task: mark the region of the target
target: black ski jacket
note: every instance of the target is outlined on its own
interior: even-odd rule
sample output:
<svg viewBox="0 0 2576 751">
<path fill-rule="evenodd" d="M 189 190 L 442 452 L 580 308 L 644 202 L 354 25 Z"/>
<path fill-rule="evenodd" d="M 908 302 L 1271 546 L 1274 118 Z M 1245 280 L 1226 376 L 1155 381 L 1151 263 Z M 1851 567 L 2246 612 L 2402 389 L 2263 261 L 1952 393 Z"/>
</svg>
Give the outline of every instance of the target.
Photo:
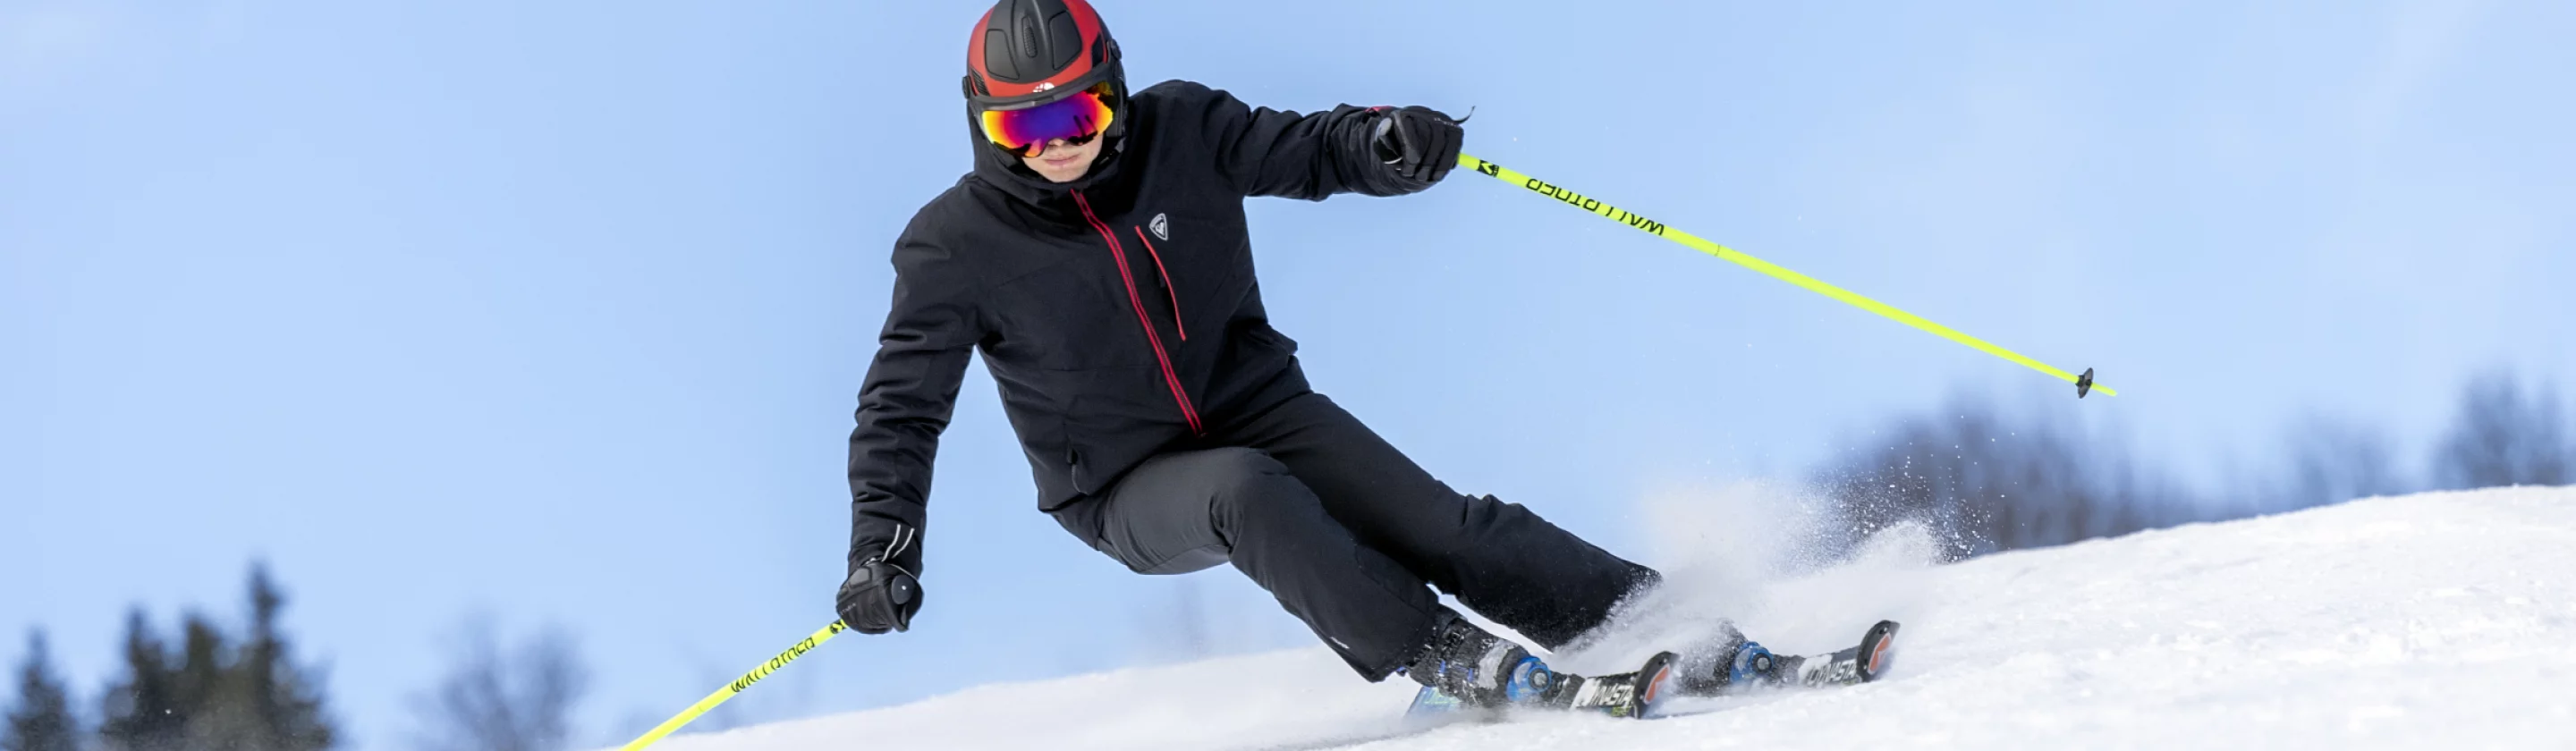
<svg viewBox="0 0 2576 751">
<path fill-rule="evenodd" d="M 975 169 L 919 210 L 898 239 L 891 258 L 897 274 L 881 344 L 860 391 L 848 467 L 853 503 L 852 562 L 874 552 L 916 573 L 937 439 L 949 420 L 970 351 L 981 351 L 1032 469 L 1041 510 L 1052 512 L 1076 498 L 1101 491 L 1144 459 L 1257 414 L 1308 389 L 1289 338 L 1271 328 L 1259 295 L 1242 200 L 1253 195 L 1317 200 L 1348 191 L 1389 197 L 1423 189 L 1373 158 L 1368 141 L 1378 110 L 1350 106 L 1309 114 L 1252 108 L 1223 91 L 1174 80 L 1137 92 L 1128 104 L 1126 130 L 1081 181 L 1051 184 L 984 142 L 968 123 Z"/>
</svg>

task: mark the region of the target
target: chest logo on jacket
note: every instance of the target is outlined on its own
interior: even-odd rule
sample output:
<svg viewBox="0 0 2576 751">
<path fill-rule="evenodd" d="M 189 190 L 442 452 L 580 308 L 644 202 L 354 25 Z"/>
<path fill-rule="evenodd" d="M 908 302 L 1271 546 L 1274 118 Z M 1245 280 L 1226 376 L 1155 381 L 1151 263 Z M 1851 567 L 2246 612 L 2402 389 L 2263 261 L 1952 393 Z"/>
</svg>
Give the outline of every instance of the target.
<svg viewBox="0 0 2576 751">
<path fill-rule="evenodd" d="M 1159 239 L 1169 242 L 1167 215 L 1158 212 L 1149 222 L 1148 229 Z"/>
</svg>

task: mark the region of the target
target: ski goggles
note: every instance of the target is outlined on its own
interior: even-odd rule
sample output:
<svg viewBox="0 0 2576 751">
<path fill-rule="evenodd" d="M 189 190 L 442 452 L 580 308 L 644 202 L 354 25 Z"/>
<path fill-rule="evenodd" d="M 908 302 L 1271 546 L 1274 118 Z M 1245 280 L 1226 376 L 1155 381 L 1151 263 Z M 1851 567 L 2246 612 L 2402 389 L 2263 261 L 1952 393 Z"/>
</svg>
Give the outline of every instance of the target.
<svg viewBox="0 0 2576 751">
<path fill-rule="evenodd" d="M 1114 115 L 1115 90 L 1109 82 L 1104 81 L 1065 98 L 1028 108 L 1008 110 L 985 109 L 981 113 L 982 128 L 988 139 L 1003 150 L 1024 157 L 1037 157 L 1050 141 L 1062 139 L 1073 145 L 1083 145 L 1106 131 Z"/>
</svg>

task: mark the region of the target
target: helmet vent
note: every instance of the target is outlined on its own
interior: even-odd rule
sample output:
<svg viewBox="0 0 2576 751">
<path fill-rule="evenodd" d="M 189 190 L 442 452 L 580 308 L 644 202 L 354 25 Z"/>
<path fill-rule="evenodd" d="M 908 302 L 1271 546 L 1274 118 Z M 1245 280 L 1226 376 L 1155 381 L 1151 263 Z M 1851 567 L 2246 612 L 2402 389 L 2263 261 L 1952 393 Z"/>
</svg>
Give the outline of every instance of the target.
<svg viewBox="0 0 2576 751">
<path fill-rule="evenodd" d="M 1057 13 L 1049 19 L 1050 46 L 1054 54 L 1051 69 L 1062 70 L 1069 66 L 1084 50 L 1078 25 L 1069 13 Z"/>
<path fill-rule="evenodd" d="M 985 57 L 984 66 L 991 75 L 1006 81 L 1016 81 L 1021 78 L 1015 58 L 1007 53 L 1012 43 L 1008 33 L 1000 29 L 991 29 L 986 32 Z"/>
<path fill-rule="evenodd" d="M 1040 51 L 1037 46 L 1040 38 L 1040 28 L 1034 14 L 1021 14 L 1017 19 L 1020 27 L 1017 42 L 1019 57 L 1033 60 L 1040 57 Z"/>
</svg>

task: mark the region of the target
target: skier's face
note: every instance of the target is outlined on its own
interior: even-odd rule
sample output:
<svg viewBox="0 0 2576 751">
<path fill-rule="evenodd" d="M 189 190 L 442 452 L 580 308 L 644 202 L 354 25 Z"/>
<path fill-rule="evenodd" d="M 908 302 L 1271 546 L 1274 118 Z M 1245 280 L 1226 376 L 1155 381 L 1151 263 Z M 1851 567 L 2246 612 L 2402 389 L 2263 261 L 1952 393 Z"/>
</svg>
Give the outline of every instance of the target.
<svg viewBox="0 0 2576 751">
<path fill-rule="evenodd" d="M 1038 157 L 1022 157 L 1025 165 L 1045 179 L 1055 183 L 1067 183 L 1079 179 L 1085 175 L 1100 152 L 1103 138 L 1094 137 L 1079 145 L 1070 144 L 1064 139 L 1050 140 Z"/>
</svg>

